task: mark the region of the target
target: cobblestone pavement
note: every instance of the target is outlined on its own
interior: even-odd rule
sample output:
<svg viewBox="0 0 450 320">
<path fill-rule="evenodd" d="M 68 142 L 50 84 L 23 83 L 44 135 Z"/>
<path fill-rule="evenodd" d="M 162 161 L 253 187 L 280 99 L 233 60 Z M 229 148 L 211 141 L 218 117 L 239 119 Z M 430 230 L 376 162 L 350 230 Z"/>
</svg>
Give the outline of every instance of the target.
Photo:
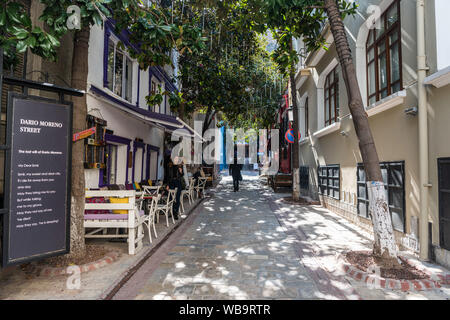
<svg viewBox="0 0 450 320">
<path fill-rule="evenodd" d="M 239 193 L 233 193 L 230 177 L 225 177 L 211 198 L 204 202 L 192 223 L 166 251 L 151 272 L 138 272 L 130 281 L 129 289 L 116 295 L 116 299 L 242 299 L 441 299 L 448 299 L 450 295 L 448 288 L 422 293 L 405 293 L 371 289 L 344 276 L 336 268 L 336 254 L 350 249 L 357 250 L 370 248 L 370 237 L 345 220 L 319 206 L 300 207 L 287 205 L 281 202 L 282 194 L 274 194 L 255 177 L 246 177 Z"/>
<path fill-rule="evenodd" d="M 201 210 L 193 224 L 184 234 L 180 241 L 173 247 L 159 266 L 145 282 L 136 299 L 311 299 L 320 297 L 318 288 L 301 263 L 292 244 L 294 238 L 285 234 L 276 217 L 269 207 L 268 201 L 259 196 L 259 186 L 254 178 L 244 182 L 239 193 L 233 193 L 229 177 L 225 177 L 214 196 L 202 205 Z"/>
</svg>

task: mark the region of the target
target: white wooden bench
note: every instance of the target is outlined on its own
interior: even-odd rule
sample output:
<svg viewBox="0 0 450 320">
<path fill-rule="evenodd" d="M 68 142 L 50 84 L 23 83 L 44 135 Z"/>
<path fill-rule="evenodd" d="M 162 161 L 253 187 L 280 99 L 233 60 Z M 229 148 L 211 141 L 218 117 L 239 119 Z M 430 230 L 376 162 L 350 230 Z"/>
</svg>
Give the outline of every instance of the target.
<svg viewBox="0 0 450 320">
<path fill-rule="evenodd" d="M 128 251 L 130 255 L 133 255 L 142 248 L 143 244 L 144 232 L 143 223 L 146 217 L 143 210 L 138 210 L 136 203 L 136 194 L 134 190 L 128 190 L 112 191 L 107 190 L 103 191 L 86 191 L 86 198 L 104 198 L 108 199 L 113 198 L 128 198 L 127 203 L 85 203 L 85 210 L 98 210 L 111 211 L 111 213 L 93 214 L 84 214 L 84 229 L 94 229 L 85 233 L 85 238 L 128 238 Z M 112 213 L 112 210 L 127 210 L 129 214 L 122 214 Z M 118 228 L 123 228 L 128 230 L 127 234 L 118 234 Z M 116 229 L 116 234 L 108 234 L 108 229 Z"/>
</svg>

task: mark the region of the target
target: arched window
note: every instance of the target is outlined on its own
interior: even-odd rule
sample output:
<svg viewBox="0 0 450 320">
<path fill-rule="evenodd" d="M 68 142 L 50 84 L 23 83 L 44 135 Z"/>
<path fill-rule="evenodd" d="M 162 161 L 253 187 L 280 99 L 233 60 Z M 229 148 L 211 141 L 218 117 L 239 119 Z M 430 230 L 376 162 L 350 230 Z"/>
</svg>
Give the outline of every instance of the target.
<svg viewBox="0 0 450 320">
<path fill-rule="evenodd" d="M 367 72 L 368 106 L 392 94 L 402 90 L 401 36 L 400 13 L 400 0 L 395 0 L 391 5 L 381 16 L 378 24 L 380 28 L 370 30 L 366 45 L 367 61 Z"/>
<path fill-rule="evenodd" d="M 108 43 L 107 70 L 107 86 L 112 92 L 126 100 L 131 102 L 132 98 L 133 72 L 133 62 L 125 52 L 118 47 L 119 40 L 112 36 L 110 36 Z"/>
<path fill-rule="evenodd" d="M 338 121 L 339 111 L 339 75 L 337 71 L 337 65 L 327 76 L 325 81 L 324 92 L 324 102 L 325 110 L 324 114 L 325 116 L 325 127 L 333 124 Z"/>
</svg>

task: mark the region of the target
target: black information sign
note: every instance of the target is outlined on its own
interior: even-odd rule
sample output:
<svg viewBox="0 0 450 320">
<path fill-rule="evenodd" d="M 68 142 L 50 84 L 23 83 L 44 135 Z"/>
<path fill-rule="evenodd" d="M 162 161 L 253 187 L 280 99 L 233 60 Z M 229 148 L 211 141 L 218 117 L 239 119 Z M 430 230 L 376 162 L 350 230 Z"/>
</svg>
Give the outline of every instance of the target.
<svg viewBox="0 0 450 320">
<path fill-rule="evenodd" d="M 48 100 L 26 97 L 11 93 L 9 97 L 8 112 L 8 142 L 11 148 L 7 156 L 6 166 L 7 170 L 5 197 L 7 207 L 9 211 L 4 220 L 4 232 L 3 265 L 11 265 L 47 257 L 68 253 L 70 240 L 70 203 L 72 108 L 72 104 L 63 104 Z"/>
</svg>

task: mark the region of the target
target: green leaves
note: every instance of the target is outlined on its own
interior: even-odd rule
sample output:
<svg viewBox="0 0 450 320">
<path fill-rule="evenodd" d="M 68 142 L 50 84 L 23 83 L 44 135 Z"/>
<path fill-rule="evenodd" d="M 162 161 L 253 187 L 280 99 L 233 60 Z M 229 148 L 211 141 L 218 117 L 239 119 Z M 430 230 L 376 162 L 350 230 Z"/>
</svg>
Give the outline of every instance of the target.
<svg viewBox="0 0 450 320">
<path fill-rule="evenodd" d="M 16 64 L 18 60 L 16 55 L 24 53 L 29 49 L 34 53 L 39 55 L 47 59 L 52 60 L 56 60 L 56 49 L 60 44 L 57 38 L 53 34 L 48 33 L 37 27 L 33 28 L 31 20 L 29 15 L 26 11 L 21 3 L 17 2 L 9 2 L 0 8 L 0 27 L 7 32 L 0 33 L 0 45 L 4 50 L 5 58 L 5 67 L 8 68 L 12 65 Z"/>
<path fill-rule="evenodd" d="M 0 27 L 4 27 L 6 24 L 6 10 L 4 8 L 0 8 Z"/>
</svg>

